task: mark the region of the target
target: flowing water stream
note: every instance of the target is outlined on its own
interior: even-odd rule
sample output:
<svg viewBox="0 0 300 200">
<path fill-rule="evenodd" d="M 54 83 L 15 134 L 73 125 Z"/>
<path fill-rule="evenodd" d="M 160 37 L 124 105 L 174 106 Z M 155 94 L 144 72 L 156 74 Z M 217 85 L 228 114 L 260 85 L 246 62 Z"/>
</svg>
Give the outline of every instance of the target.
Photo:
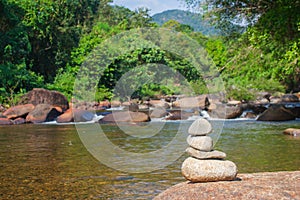
<svg viewBox="0 0 300 200">
<path fill-rule="evenodd" d="M 0 126 L 0 199 L 151 199 L 167 188 L 185 180 L 180 173 L 180 165 L 187 156 L 183 154 L 179 159 L 165 168 L 146 173 L 126 173 L 107 167 L 90 154 L 82 143 L 74 125 L 38 125 L 27 124 L 12 126 Z M 240 173 L 271 171 L 300 170 L 300 137 L 282 135 L 282 131 L 287 128 L 299 128 L 300 121 L 296 121 L 276 123 L 270 123 L 244 120 L 226 120 L 221 135 L 214 148 L 227 153 L 227 159 L 233 161 L 237 164 Z M 150 139 L 124 135 L 118 126 L 109 124 L 101 125 L 107 137 L 116 145 L 128 151 L 139 152 L 146 152 L 161 148 L 174 138 L 180 123 L 188 128 L 192 121 L 184 122 L 166 122 L 161 132 Z M 170 149 L 175 151 L 176 145 Z M 163 122 L 150 122 L 159 124 Z"/>
</svg>

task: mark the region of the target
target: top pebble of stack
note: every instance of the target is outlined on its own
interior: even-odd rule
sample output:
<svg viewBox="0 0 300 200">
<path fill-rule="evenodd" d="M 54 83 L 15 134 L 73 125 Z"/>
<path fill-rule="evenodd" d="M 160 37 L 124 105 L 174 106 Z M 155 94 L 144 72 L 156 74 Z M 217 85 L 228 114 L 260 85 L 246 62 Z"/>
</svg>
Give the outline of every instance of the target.
<svg viewBox="0 0 300 200">
<path fill-rule="evenodd" d="M 212 127 L 210 123 L 205 119 L 199 119 L 195 121 L 190 127 L 188 131 L 189 134 L 195 136 L 203 136 L 208 134 L 212 132 Z"/>
</svg>

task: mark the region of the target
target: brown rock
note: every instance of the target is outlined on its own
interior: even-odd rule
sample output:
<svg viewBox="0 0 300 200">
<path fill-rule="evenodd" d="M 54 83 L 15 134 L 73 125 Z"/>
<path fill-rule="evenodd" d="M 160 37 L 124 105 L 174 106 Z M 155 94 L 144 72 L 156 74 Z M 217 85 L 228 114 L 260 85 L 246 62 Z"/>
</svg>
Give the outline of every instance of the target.
<svg viewBox="0 0 300 200">
<path fill-rule="evenodd" d="M 56 121 L 59 123 L 63 123 L 74 122 L 74 119 L 72 110 L 76 110 L 75 109 L 71 109 L 71 108 L 67 110 L 64 112 L 64 113 L 57 117 Z"/>
<path fill-rule="evenodd" d="M 234 119 L 240 117 L 242 115 L 243 111 L 242 107 L 240 105 L 234 106 L 229 106 L 221 104 L 216 104 L 216 105 L 215 109 L 210 110 L 209 114 L 212 118 L 229 119 Z"/>
<path fill-rule="evenodd" d="M 247 112 L 245 116 L 245 118 L 254 119 L 258 116 L 254 115 L 256 114 L 252 112 Z"/>
<path fill-rule="evenodd" d="M 137 112 L 126 111 L 122 112 L 114 112 L 105 116 L 101 121 L 104 122 L 146 122 L 150 121 L 150 119 L 148 115 L 144 113 L 140 112 Z"/>
<path fill-rule="evenodd" d="M 202 160 L 190 157 L 183 162 L 181 169 L 183 176 L 188 180 L 195 183 L 196 182 L 205 182 L 218 181 L 233 180 L 236 178 L 237 172 L 237 168 L 235 164 L 233 162 L 225 160 Z"/>
<path fill-rule="evenodd" d="M 190 108 L 199 108 L 204 109 L 208 107 L 210 103 L 208 97 L 205 95 L 200 95 L 202 96 L 192 97 L 185 97 L 181 99 L 174 102 L 173 103 L 173 107 L 178 108 L 185 108 L 183 109 Z"/>
<path fill-rule="evenodd" d="M 158 108 L 162 108 L 166 109 L 170 108 L 170 105 L 166 102 L 162 100 L 150 100 L 149 103 L 150 106 L 153 107 Z"/>
<path fill-rule="evenodd" d="M 10 108 L 3 113 L 3 116 L 5 116 L 10 119 L 14 119 L 20 117 L 26 117 L 26 115 L 30 112 L 34 110 L 35 106 L 32 104 L 26 104 L 24 105 L 18 105 Z"/>
<path fill-rule="evenodd" d="M 215 150 L 207 152 L 203 151 L 200 151 L 191 147 L 188 147 L 186 150 L 187 153 L 191 156 L 198 159 L 225 159 L 226 157 L 226 153 L 219 151 Z"/>
<path fill-rule="evenodd" d="M 174 110 L 176 111 L 170 111 L 168 115 L 165 118 L 165 120 L 185 120 L 194 115 L 192 114 L 194 113 L 190 113 L 178 110 Z"/>
<path fill-rule="evenodd" d="M 117 100 L 111 102 L 111 107 L 120 107 L 121 106 L 121 102 L 119 101 L 115 101 Z"/>
<path fill-rule="evenodd" d="M 155 109 L 151 110 L 150 117 L 153 118 L 161 118 L 166 116 L 167 115 L 167 111 L 163 108 L 153 108 Z"/>
<path fill-rule="evenodd" d="M 287 135 L 298 136 L 300 136 L 300 129 L 290 128 L 287 129 L 282 132 Z"/>
<path fill-rule="evenodd" d="M 298 96 L 297 96 L 293 94 L 286 94 L 281 97 L 281 102 L 286 102 L 284 103 L 289 102 L 299 102 L 299 100 Z"/>
<path fill-rule="evenodd" d="M 0 118 L 0 125 L 12 125 L 13 124 L 11 120 L 7 118 Z"/>
<path fill-rule="evenodd" d="M 85 122 L 90 121 L 94 118 L 94 114 L 90 112 L 85 110 L 75 109 L 68 109 L 67 111 L 58 117 L 57 117 L 56 121 L 59 123 L 63 123 L 74 122 Z"/>
<path fill-rule="evenodd" d="M 48 104 L 40 104 L 36 106 L 34 110 L 29 113 L 26 118 L 26 122 L 39 123 L 50 121 L 52 121 L 58 117 L 61 113 L 56 110 L 55 107 L 52 106 Z"/>
<path fill-rule="evenodd" d="M 53 106 L 54 107 L 59 106 L 57 107 L 61 107 L 63 110 L 64 111 L 68 109 L 69 108 L 69 104 L 67 98 L 62 94 L 60 92 L 47 90 L 46 89 L 36 88 L 22 96 L 20 102 L 17 104 L 32 104 L 36 106 L 36 105 L 41 104 L 48 104 Z"/>
<path fill-rule="evenodd" d="M 23 118 L 19 117 L 19 118 L 13 120 L 13 124 L 17 125 L 26 123 L 26 120 Z"/>
<path fill-rule="evenodd" d="M 239 174 L 239 180 L 227 182 L 229 181 L 202 183 L 198 183 L 190 184 L 190 182 L 184 182 L 176 185 L 168 189 L 157 196 L 153 200 L 202 200 L 206 199 L 227 200 L 255 200 L 262 199 L 267 200 L 284 199 L 288 200 L 293 199 L 300 199 L 300 171 L 296 171 L 294 172 L 269 172 L 249 174 Z"/>
<path fill-rule="evenodd" d="M 296 118 L 294 114 L 283 106 L 282 105 L 278 105 L 274 104 L 276 105 L 272 105 L 265 111 L 259 116 L 257 120 L 260 121 L 282 121 L 295 120 L 295 118 Z"/>
</svg>

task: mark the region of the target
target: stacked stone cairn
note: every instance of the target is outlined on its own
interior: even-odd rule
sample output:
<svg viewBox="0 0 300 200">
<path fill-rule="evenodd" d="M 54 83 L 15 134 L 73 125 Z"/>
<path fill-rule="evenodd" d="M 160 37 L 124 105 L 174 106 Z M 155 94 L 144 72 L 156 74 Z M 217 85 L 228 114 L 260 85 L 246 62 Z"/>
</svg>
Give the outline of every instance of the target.
<svg viewBox="0 0 300 200">
<path fill-rule="evenodd" d="M 237 168 L 234 162 L 223 160 L 227 157 L 224 152 L 213 150 L 213 140 L 208 134 L 212 132 L 212 127 L 210 123 L 205 119 L 198 119 L 191 125 L 188 131 L 189 135 L 187 139 L 189 146 L 185 151 L 192 157 L 189 157 L 183 162 L 181 170 L 184 177 L 188 180 L 192 182 L 205 182 L 220 181 L 224 181 L 235 180 L 237 173 Z"/>
</svg>

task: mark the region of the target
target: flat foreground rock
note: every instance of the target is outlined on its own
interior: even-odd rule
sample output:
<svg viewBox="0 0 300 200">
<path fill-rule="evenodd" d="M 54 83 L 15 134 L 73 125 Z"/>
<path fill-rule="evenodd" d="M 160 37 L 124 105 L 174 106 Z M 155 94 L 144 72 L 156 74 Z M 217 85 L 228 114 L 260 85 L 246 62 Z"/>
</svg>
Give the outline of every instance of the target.
<svg viewBox="0 0 300 200">
<path fill-rule="evenodd" d="M 190 183 L 189 181 L 178 184 L 168 189 L 160 194 L 153 199 L 157 200 L 164 200 L 162 199 L 171 200 L 193 200 L 220 199 L 241 200 L 258 199 L 270 200 L 279 199 L 284 199 L 288 200 L 293 199 L 300 199 L 300 171 L 296 171 L 292 172 L 271 172 L 248 174 L 239 174 L 240 181 L 227 181 L 204 183 Z"/>
</svg>

